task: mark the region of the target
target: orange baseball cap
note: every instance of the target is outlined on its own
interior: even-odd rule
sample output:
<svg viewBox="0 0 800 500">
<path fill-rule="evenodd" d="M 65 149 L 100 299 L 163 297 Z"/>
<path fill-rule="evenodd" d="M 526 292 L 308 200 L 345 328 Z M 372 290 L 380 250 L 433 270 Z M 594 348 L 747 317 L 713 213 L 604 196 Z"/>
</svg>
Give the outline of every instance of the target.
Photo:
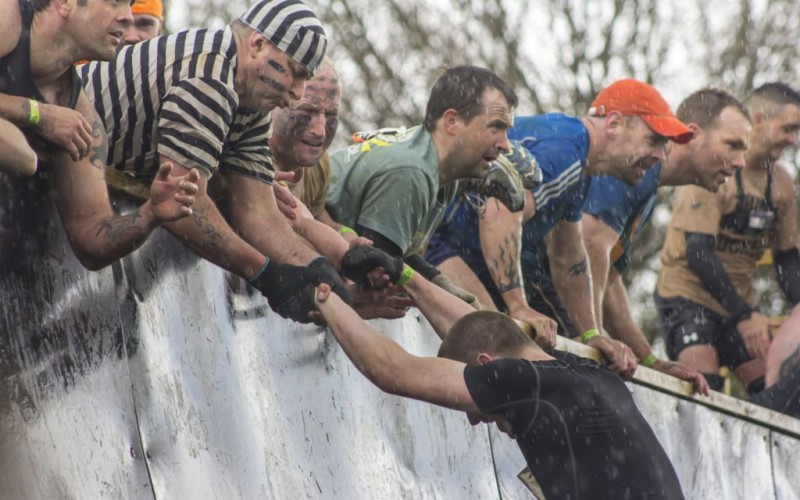
<svg viewBox="0 0 800 500">
<path fill-rule="evenodd" d="M 606 87 L 600 92 L 592 103 L 588 114 L 594 116 L 605 116 L 612 111 L 616 111 L 623 115 L 632 115 L 639 116 L 655 132 L 679 144 L 684 144 L 690 141 L 694 135 L 690 129 L 674 116 L 668 104 L 656 89 L 646 83 L 633 79 L 623 79 L 615 82 Z"/>
<path fill-rule="evenodd" d="M 154 16 L 163 21 L 163 6 L 161 0 L 135 0 L 131 6 L 131 10 L 132 14 L 146 14 Z"/>
</svg>

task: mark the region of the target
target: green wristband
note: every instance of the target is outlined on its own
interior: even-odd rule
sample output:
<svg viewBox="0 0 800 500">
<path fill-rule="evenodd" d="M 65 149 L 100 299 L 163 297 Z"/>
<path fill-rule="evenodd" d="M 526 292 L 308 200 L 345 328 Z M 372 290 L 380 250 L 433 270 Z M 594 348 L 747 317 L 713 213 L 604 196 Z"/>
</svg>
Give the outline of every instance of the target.
<svg viewBox="0 0 800 500">
<path fill-rule="evenodd" d="M 341 226 L 338 230 L 339 234 L 343 235 L 346 233 L 351 233 L 357 236 L 358 236 L 357 232 L 352 228 L 347 226 Z"/>
<path fill-rule="evenodd" d="M 414 270 L 408 265 L 404 265 L 403 271 L 402 271 L 401 275 L 396 284 L 401 287 L 406 285 L 410 280 L 414 274 Z"/>
<path fill-rule="evenodd" d="M 655 354 L 651 353 L 643 359 L 640 364 L 648 368 L 652 367 L 658 360 L 658 359 Z"/>
<path fill-rule="evenodd" d="M 586 344 L 589 340 L 600 335 L 598 329 L 596 328 L 592 328 L 588 330 L 587 330 L 581 334 L 580 338 L 581 338 L 582 343 Z"/>
<path fill-rule="evenodd" d="M 268 266 L 270 262 L 270 261 L 269 257 L 266 257 L 265 263 L 259 271 L 251 278 L 247 280 L 248 283 L 252 283 L 255 280 L 265 271 Z"/>
<path fill-rule="evenodd" d="M 34 127 L 39 125 L 40 121 L 40 117 L 39 102 L 33 99 L 28 99 L 29 103 L 29 108 L 30 108 L 28 120 L 28 125 Z"/>
</svg>

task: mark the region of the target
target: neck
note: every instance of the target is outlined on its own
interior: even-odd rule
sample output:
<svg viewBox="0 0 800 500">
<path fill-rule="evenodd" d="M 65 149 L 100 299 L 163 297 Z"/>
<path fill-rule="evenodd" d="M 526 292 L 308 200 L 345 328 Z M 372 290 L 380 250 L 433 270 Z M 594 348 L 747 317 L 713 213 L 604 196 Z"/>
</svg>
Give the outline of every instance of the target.
<svg viewBox="0 0 800 500">
<path fill-rule="evenodd" d="M 273 164 L 277 170 L 285 172 L 294 171 L 301 167 L 290 160 L 290 159 L 283 155 L 280 149 L 275 147 L 273 138 L 275 137 L 274 135 L 270 137 L 269 144 L 273 159 Z"/>
<path fill-rule="evenodd" d="M 532 361 L 542 361 L 554 359 L 554 357 L 548 354 L 540 348 L 538 346 L 525 346 L 520 353 L 520 358 L 525 359 Z"/>
<path fill-rule="evenodd" d="M 589 137 L 589 146 L 584 172 L 585 175 L 602 175 L 607 168 L 607 161 L 600 152 L 606 148 L 601 135 L 596 125 L 591 117 L 582 117 L 581 121 L 586 129 Z"/>
<path fill-rule="evenodd" d="M 686 146 L 669 143 L 669 148 L 667 152 L 666 158 L 663 163 L 659 180 L 659 186 L 678 186 L 694 183 L 696 176 L 693 170 L 691 160 L 691 152 L 687 151 Z"/>
<path fill-rule="evenodd" d="M 80 57 L 71 38 L 64 34 L 62 28 L 63 22 L 60 16 L 50 7 L 34 14 L 30 37 L 30 57 L 31 75 L 40 89 L 59 80 Z"/>
<path fill-rule="evenodd" d="M 456 166 L 451 164 L 453 163 L 453 145 L 449 137 L 439 127 L 431 133 L 433 145 L 436 150 L 439 164 L 439 178 L 440 186 L 444 186 L 456 179 Z"/>
</svg>

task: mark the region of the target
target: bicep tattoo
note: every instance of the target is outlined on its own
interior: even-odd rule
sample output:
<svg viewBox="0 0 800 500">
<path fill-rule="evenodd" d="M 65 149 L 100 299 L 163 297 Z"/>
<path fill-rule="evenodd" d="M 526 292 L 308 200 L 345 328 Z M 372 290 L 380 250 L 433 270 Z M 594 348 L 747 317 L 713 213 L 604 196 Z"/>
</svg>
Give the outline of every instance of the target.
<svg viewBox="0 0 800 500">
<path fill-rule="evenodd" d="M 106 163 L 108 151 L 108 142 L 105 129 L 98 116 L 95 114 L 94 120 L 92 122 L 92 149 L 89 156 L 89 161 L 91 165 L 102 172 L 105 172 Z"/>
</svg>

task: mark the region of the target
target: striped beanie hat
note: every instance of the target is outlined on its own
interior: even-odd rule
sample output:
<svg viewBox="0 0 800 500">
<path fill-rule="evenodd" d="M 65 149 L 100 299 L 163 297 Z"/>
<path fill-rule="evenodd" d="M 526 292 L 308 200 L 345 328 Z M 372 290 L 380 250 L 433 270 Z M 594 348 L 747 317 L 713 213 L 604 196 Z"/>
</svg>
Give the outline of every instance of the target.
<svg viewBox="0 0 800 500">
<path fill-rule="evenodd" d="M 239 20 L 252 29 L 260 33 L 272 43 L 287 54 L 295 61 L 303 66 L 313 73 L 320 64 L 325 56 L 328 42 L 323 27 L 313 12 L 303 3 L 299 0 L 258 0 L 249 7 Z"/>
</svg>

